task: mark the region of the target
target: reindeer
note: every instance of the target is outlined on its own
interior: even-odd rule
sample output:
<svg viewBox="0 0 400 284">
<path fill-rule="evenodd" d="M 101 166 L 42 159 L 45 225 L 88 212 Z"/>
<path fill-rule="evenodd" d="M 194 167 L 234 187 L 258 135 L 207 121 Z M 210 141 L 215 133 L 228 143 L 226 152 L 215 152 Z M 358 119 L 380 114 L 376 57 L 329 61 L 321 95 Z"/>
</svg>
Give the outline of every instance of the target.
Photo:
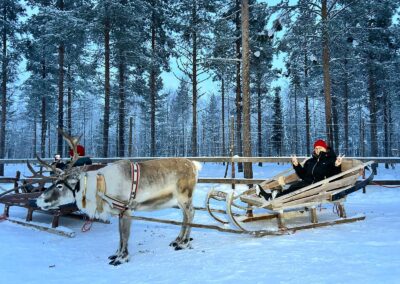
<svg viewBox="0 0 400 284">
<path fill-rule="evenodd" d="M 133 211 L 149 211 L 172 207 L 177 205 L 183 212 L 183 223 L 179 235 L 170 245 L 179 250 L 191 247 L 190 238 L 191 227 L 188 225 L 193 221 L 194 211 L 192 203 L 193 193 L 197 182 L 198 172 L 201 168 L 200 163 L 183 158 L 170 158 L 141 162 L 135 165 L 128 160 L 121 160 L 110 164 L 100 169 L 92 171 L 87 171 L 82 167 L 71 167 L 77 158 L 75 154 L 69 167 L 64 171 L 57 170 L 58 180 L 38 198 L 37 205 L 44 210 L 54 209 L 65 204 L 76 202 L 77 207 L 91 218 L 108 219 L 110 215 L 118 215 L 120 239 L 119 246 L 115 254 L 109 257 L 111 265 L 119 265 L 129 261 L 128 245 L 131 223 L 131 215 Z M 76 152 L 77 139 L 66 134 L 60 130 L 72 149 Z"/>
</svg>

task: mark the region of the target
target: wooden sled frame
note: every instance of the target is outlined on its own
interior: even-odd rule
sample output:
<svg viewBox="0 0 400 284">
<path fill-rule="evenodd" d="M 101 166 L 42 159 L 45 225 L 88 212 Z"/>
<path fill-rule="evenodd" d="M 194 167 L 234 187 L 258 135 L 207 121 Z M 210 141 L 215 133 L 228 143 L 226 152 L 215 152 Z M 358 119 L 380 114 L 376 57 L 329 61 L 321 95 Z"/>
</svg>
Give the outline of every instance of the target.
<svg viewBox="0 0 400 284">
<path fill-rule="evenodd" d="M 210 215 L 217 221 L 224 224 L 230 223 L 241 230 L 257 233 L 257 231 L 246 229 L 245 223 L 248 223 L 263 220 L 276 220 L 277 224 L 277 230 L 280 232 L 293 232 L 299 230 L 332 225 L 357 221 L 365 219 L 365 216 L 347 217 L 343 203 L 347 195 L 361 188 L 365 188 L 373 178 L 373 171 L 366 179 L 358 180 L 364 173 L 364 169 L 374 163 L 372 162 L 363 163 L 358 160 L 343 160 L 342 165 L 342 172 L 334 176 L 314 184 L 307 186 L 288 194 L 279 197 L 273 200 L 268 201 L 255 195 L 255 190 L 252 188 L 236 195 L 234 191 L 226 192 L 213 190 L 208 193 L 206 201 L 206 207 Z M 283 172 L 270 179 L 267 180 L 259 185 L 264 189 L 276 189 L 281 188 L 285 185 L 300 180 L 292 169 Z M 339 219 L 321 222 L 318 221 L 317 211 L 317 207 L 327 203 L 333 204 L 336 206 Z M 226 221 L 215 214 L 215 210 L 211 208 L 211 200 L 221 201 L 225 201 L 226 213 L 229 221 Z M 305 224 L 290 226 L 285 225 L 285 218 L 290 220 L 296 217 L 302 216 L 309 212 L 310 218 L 310 222 Z M 265 209 L 268 213 L 258 214 L 254 214 L 254 210 Z M 242 212 L 239 215 L 237 209 Z"/>
<path fill-rule="evenodd" d="M 59 220 L 61 216 L 66 216 L 82 220 L 86 219 L 86 216 L 82 214 L 76 214 L 79 210 L 75 204 L 69 204 L 62 206 L 58 209 L 45 211 L 36 206 L 35 202 L 31 201 L 38 198 L 45 189 L 44 184 L 51 181 L 50 180 L 40 179 L 26 179 L 28 180 L 19 179 L 20 175 L 18 171 L 16 177 L 17 178 L 10 178 L 4 179 L 5 181 L 12 180 L 14 181 L 14 188 L 7 191 L 14 192 L 0 197 L 0 203 L 4 203 L 4 208 L 3 217 L 9 221 L 21 225 L 67 237 L 74 237 L 76 232 L 65 230 L 56 229 L 59 227 Z M 25 220 L 9 217 L 9 211 L 12 206 L 22 207 L 27 209 L 27 214 Z M 41 224 L 33 221 L 33 213 L 34 211 L 52 215 L 51 225 Z M 106 166 L 102 164 L 93 164 L 95 165 L 85 166 L 85 171 L 92 171 Z M 34 186 L 32 192 L 26 192 L 25 188 L 27 184 L 31 185 L 38 184 Z M 23 184 L 18 185 L 18 181 Z"/>
</svg>

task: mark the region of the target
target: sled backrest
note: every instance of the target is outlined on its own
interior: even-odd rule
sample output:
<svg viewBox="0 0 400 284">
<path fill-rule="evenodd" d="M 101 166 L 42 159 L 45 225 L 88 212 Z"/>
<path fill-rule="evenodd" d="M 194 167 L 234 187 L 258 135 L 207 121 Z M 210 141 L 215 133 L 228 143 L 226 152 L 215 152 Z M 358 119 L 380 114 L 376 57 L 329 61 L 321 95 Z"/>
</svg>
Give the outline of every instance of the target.
<svg viewBox="0 0 400 284">
<path fill-rule="evenodd" d="M 359 166 L 363 164 L 360 160 L 352 159 L 345 159 L 342 161 L 341 170 L 343 172 L 350 170 L 352 168 L 358 167 Z M 343 176 L 343 178 L 351 176 L 358 172 L 360 175 L 362 170 L 358 169 L 353 172 L 351 172 Z"/>
</svg>

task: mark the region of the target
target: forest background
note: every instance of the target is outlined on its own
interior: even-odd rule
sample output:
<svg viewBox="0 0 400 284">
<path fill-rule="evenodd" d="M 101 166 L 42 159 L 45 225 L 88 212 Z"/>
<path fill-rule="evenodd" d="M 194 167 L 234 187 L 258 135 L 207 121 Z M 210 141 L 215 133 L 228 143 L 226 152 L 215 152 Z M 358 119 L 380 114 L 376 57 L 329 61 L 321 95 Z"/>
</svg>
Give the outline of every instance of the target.
<svg viewBox="0 0 400 284">
<path fill-rule="evenodd" d="M 52 157 L 56 152 L 66 156 L 68 149 L 56 129 L 60 127 L 74 135 L 82 134 L 81 141 L 89 155 L 96 157 L 226 156 L 230 154 L 258 156 L 309 155 L 314 139 L 326 139 L 335 151 L 350 156 L 399 156 L 400 142 L 400 56 L 399 0 L 365 1 L 339 0 L 258 1 L 252 0 L 78 0 L 2 0 L 0 7 L 1 116 L 0 125 L 0 158 L 28 158 L 38 153 L 43 157 Z M 249 106 L 249 126 L 245 127 L 247 102 Z M 249 61 L 249 76 L 242 70 Z"/>
</svg>

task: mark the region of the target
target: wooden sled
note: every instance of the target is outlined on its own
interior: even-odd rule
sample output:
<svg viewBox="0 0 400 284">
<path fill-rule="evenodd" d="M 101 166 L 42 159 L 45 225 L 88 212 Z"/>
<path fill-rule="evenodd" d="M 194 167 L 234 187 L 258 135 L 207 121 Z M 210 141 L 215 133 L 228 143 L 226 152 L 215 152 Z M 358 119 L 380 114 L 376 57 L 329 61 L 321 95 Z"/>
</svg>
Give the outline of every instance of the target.
<svg viewBox="0 0 400 284">
<path fill-rule="evenodd" d="M 0 203 L 4 203 L 4 208 L 3 217 L 7 218 L 8 221 L 16 223 L 22 225 L 46 231 L 60 235 L 71 237 L 75 236 L 75 233 L 71 232 L 68 232 L 68 230 L 58 230 L 57 228 L 59 225 L 59 219 L 61 216 L 65 216 L 77 211 L 79 209 L 73 204 L 67 205 L 55 210 L 44 211 L 37 207 L 35 203 L 35 199 L 39 197 L 42 192 L 34 192 L 32 193 L 19 193 L 6 195 L 0 198 Z M 33 222 L 33 213 L 35 211 L 44 213 L 52 215 L 52 219 L 51 226 L 49 226 L 35 222 Z M 27 209 L 27 214 L 25 220 L 21 219 L 11 218 L 10 219 L 9 212 L 11 206 L 23 207 Z"/>
<path fill-rule="evenodd" d="M 16 178 L 4 178 L 4 182 L 10 180 L 14 180 L 14 188 L 7 192 L 13 192 L 0 197 L 0 203 L 4 203 L 4 208 L 3 217 L 9 221 L 14 223 L 63 236 L 70 237 L 74 237 L 76 233 L 66 228 L 59 228 L 59 220 L 61 216 L 66 216 L 76 218 L 82 220 L 86 219 L 86 216 L 78 213 L 79 210 L 75 204 L 67 204 L 55 210 L 49 210 L 45 211 L 36 206 L 36 200 L 43 192 L 46 188 L 45 185 L 50 182 L 44 176 L 43 179 L 38 178 L 34 179 L 30 178 L 26 179 L 19 179 L 20 174 L 17 172 Z M 10 208 L 13 206 L 22 207 L 27 209 L 27 214 L 25 220 L 17 218 L 11 218 L 9 215 Z M 51 225 L 43 224 L 37 222 L 33 222 L 33 212 L 39 212 L 51 215 L 52 217 Z M 96 170 L 105 166 L 101 164 L 96 164 L 94 165 L 86 166 L 84 170 L 89 171 Z M 31 186 L 29 192 L 27 192 L 27 185 Z"/>
<path fill-rule="evenodd" d="M 345 209 L 343 204 L 347 195 L 367 186 L 374 176 L 372 171 L 368 177 L 364 179 L 364 169 L 374 162 L 363 163 L 358 160 L 343 160 L 341 173 L 314 184 L 299 189 L 291 193 L 286 194 L 269 201 L 257 196 L 254 187 L 236 195 L 235 191 L 227 192 L 212 190 L 208 193 L 206 200 L 206 207 L 210 215 L 217 221 L 224 224 L 233 224 L 236 228 L 256 234 L 261 230 L 276 230 L 280 232 L 293 232 L 298 230 L 326 226 L 363 220 L 366 216 L 359 216 L 347 217 Z M 284 190 L 293 183 L 300 180 L 293 169 L 289 169 L 260 184 L 264 190 Z M 339 218 L 332 219 L 332 214 L 328 214 L 327 210 L 318 209 L 324 204 L 333 204 Z M 226 214 L 217 214 L 212 205 L 221 201 L 225 203 Z"/>
</svg>

